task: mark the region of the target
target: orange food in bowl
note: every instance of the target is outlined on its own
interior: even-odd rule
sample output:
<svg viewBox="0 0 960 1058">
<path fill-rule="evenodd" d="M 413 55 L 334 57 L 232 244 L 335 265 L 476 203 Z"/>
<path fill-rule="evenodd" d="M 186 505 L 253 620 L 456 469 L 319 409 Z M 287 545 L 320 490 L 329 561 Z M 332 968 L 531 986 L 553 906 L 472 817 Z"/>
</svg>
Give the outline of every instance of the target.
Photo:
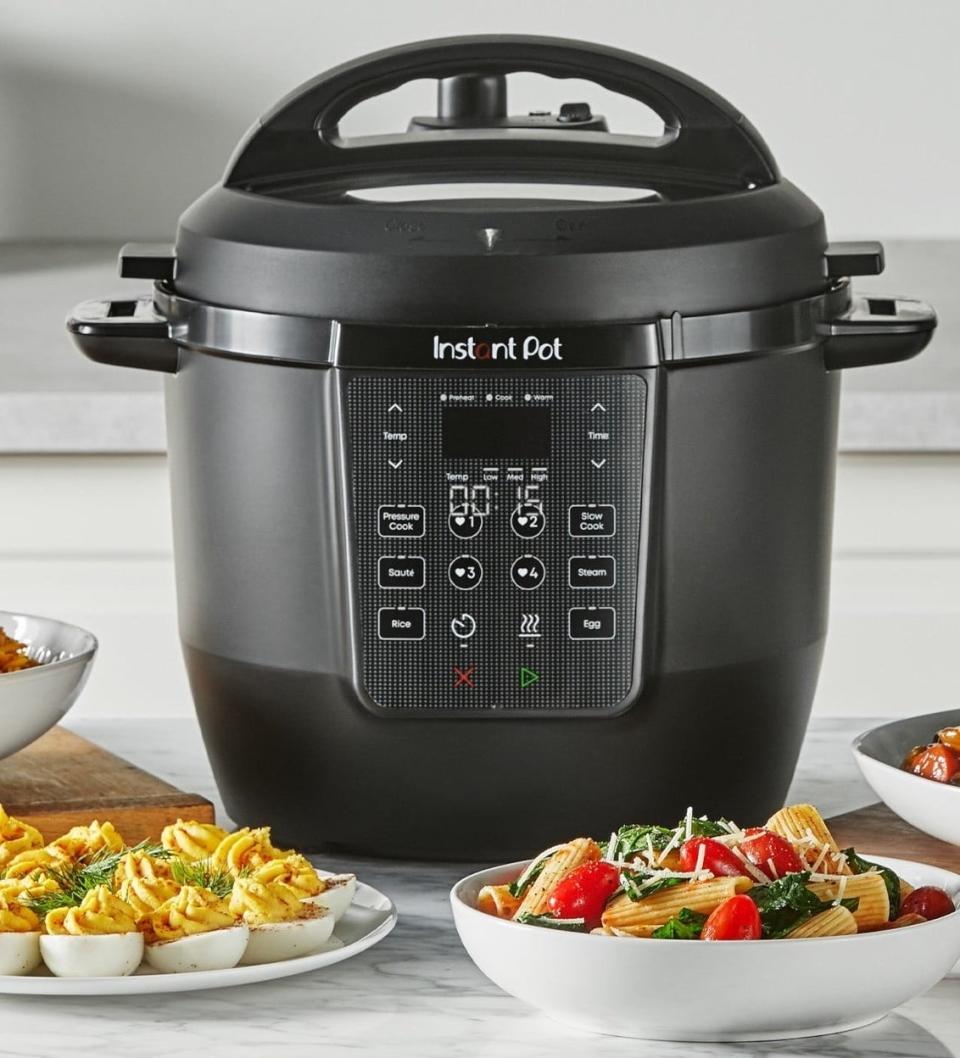
<svg viewBox="0 0 960 1058">
<path fill-rule="evenodd" d="M 4 630 L 0 627 L 0 674 L 12 673 L 40 665 L 26 655 L 26 645 L 7 635 Z"/>
</svg>

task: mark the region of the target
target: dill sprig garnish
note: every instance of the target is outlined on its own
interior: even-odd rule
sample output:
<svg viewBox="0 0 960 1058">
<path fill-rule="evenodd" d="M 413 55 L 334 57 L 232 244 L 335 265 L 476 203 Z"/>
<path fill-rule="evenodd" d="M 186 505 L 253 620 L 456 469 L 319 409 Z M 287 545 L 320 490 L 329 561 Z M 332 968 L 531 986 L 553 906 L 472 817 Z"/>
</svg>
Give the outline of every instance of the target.
<svg viewBox="0 0 960 1058">
<path fill-rule="evenodd" d="M 117 853 L 103 849 L 61 866 L 50 866 L 42 868 L 42 873 L 59 885 L 59 891 L 51 892 L 27 899 L 25 903 L 40 917 L 57 908 L 78 906 L 89 891 L 101 885 L 106 885 L 112 893 L 115 889 L 114 876 L 121 859 L 130 852 L 142 853 L 158 859 L 170 859 L 172 854 L 161 845 L 144 840 L 133 847 L 126 846 Z"/>
<path fill-rule="evenodd" d="M 170 865 L 173 878 L 179 885 L 188 885 L 206 889 L 212 892 L 220 899 L 226 898 L 232 891 L 235 878 L 230 872 L 222 870 L 207 860 L 203 860 L 189 863 L 181 860 L 173 860 Z M 246 868 L 240 872 L 240 876 L 244 876 L 250 872 Z"/>
</svg>

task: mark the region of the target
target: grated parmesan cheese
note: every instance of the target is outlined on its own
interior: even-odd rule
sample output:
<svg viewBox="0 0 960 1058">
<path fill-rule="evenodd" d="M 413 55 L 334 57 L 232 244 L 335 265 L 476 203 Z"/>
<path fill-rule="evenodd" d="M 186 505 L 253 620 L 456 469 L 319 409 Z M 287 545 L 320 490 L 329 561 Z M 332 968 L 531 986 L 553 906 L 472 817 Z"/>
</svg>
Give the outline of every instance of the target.
<svg viewBox="0 0 960 1058">
<path fill-rule="evenodd" d="M 746 871 L 753 879 L 761 884 L 769 884 L 770 880 L 767 876 L 748 860 L 742 850 L 735 846 L 732 846 L 732 850 L 737 857 L 741 860 Z"/>
</svg>

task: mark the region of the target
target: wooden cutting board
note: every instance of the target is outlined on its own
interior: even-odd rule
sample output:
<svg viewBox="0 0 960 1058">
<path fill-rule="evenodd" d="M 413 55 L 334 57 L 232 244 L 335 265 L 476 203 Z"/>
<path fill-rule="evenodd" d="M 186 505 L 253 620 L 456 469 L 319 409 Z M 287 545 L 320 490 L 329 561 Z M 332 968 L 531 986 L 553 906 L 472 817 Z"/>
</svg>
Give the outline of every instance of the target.
<svg viewBox="0 0 960 1058">
<path fill-rule="evenodd" d="M 919 831 L 891 812 L 885 805 L 878 803 L 826 820 L 830 829 L 841 848 L 853 846 L 860 852 L 919 861 L 960 873 L 960 847 L 942 842 Z"/>
<path fill-rule="evenodd" d="M 8 813 L 37 827 L 48 841 L 77 825 L 87 824 L 94 819 L 111 821 L 130 846 L 144 839 L 158 840 L 163 827 L 179 818 L 214 822 L 214 805 L 197 794 L 186 793 L 66 729 L 57 726 L 34 743 L 0 763 L 0 802 Z"/>
</svg>

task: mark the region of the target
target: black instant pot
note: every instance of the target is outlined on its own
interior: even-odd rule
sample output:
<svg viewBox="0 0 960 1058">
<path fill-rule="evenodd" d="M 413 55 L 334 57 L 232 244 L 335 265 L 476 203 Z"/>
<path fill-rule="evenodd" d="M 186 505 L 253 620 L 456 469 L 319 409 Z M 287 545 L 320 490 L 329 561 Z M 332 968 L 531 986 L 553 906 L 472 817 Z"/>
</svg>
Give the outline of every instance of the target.
<svg viewBox="0 0 960 1058">
<path fill-rule="evenodd" d="M 827 624 L 836 427 L 841 369 L 909 358 L 926 346 L 936 320 L 917 300 L 853 296 L 848 277 L 882 270 L 878 244 L 827 244 L 821 210 L 781 175 L 764 141 L 742 115 L 709 88 L 660 63 L 608 47 L 540 37 L 479 36 L 407 45 L 344 64 L 299 87 L 253 126 L 222 179 L 182 215 L 175 248 L 126 247 L 121 274 L 155 280 L 152 293 L 134 301 L 88 301 L 68 321 L 78 346 L 93 360 L 165 372 L 180 625 L 186 662 L 206 745 L 228 812 L 240 822 L 272 822 L 280 843 L 397 855 L 487 858 L 527 853 L 572 833 L 603 834 L 625 820 L 673 820 L 688 806 L 756 821 L 780 805 L 791 778 L 816 686 Z M 613 133 L 585 102 L 509 117 L 505 75 L 520 71 L 588 80 L 645 104 L 664 120 L 662 136 Z M 438 116 L 416 117 L 402 134 L 343 139 L 338 123 L 357 103 L 421 77 L 438 80 Z M 436 184 L 556 185 L 545 199 L 515 188 L 506 199 L 472 188 L 441 198 Z M 581 201 L 570 186 L 620 189 L 612 200 Z"/>
</svg>

